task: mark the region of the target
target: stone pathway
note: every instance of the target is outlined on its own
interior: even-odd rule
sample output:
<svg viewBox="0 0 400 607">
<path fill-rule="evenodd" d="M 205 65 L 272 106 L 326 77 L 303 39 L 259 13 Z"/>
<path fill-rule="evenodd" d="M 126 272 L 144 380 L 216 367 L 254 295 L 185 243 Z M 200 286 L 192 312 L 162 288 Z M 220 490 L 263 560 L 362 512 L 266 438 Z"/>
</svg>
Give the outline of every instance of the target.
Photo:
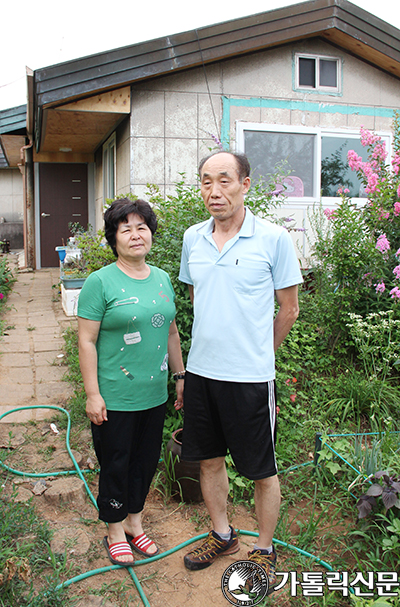
<svg viewBox="0 0 400 607">
<path fill-rule="evenodd" d="M 64 342 L 62 335 L 66 328 L 72 324 L 76 323 L 76 319 L 67 317 L 64 313 L 57 287 L 53 289 L 53 285 L 59 285 L 59 268 L 48 268 L 35 271 L 23 270 L 18 272 L 18 277 L 9 296 L 6 304 L 8 309 L 3 317 L 5 333 L 0 339 L 0 415 L 19 407 L 39 405 L 51 405 L 64 406 L 72 393 L 70 385 L 62 380 L 67 368 L 62 364 L 62 353 Z M 43 419 L 49 414 L 45 409 L 32 409 L 24 411 L 16 412 L 6 416 L 0 421 L 7 423 Z M 10 255 L 10 265 L 16 265 Z"/>
</svg>

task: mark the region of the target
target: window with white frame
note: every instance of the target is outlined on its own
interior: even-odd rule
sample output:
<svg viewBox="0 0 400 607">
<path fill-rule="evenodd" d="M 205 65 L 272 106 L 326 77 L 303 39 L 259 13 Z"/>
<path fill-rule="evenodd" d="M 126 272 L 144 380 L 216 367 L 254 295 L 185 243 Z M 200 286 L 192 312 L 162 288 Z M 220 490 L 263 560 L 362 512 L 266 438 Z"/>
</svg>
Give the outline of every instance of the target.
<svg viewBox="0 0 400 607">
<path fill-rule="evenodd" d="M 114 132 L 109 139 L 103 144 L 103 185 L 104 201 L 107 199 L 115 199 L 115 186 L 116 178 L 115 180 L 116 168 L 116 137 Z"/>
<path fill-rule="evenodd" d="M 295 53 L 295 88 L 300 90 L 319 91 L 329 93 L 339 93 L 341 81 L 341 60 L 336 57 Z"/>
<path fill-rule="evenodd" d="M 237 149 L 248 156 L 252 170 L 252 181 L 264 180 L 268 182 L 270 177 L 276 173 L 279 166 L 283 164 L 284 172 L 290 175 L 284 182 L 287 198 L 292 199 L 307 199 L 311 202 L 326 198 L 338 197 L 338 188 L 348 188 L 351 198 L 366 198 L 363 186 L 356 173 L 348 167 L 347 156 L 349 150 L 354 150 L 366 162 L 368 151 L 361 145 L 359 131 L 352 130 L 281 126 L 256 123 L 237 122 Z M 391 137 L 390 133 L 379 133 L 386 144 L 386 148 L 390 153 Z"/>
</svg>

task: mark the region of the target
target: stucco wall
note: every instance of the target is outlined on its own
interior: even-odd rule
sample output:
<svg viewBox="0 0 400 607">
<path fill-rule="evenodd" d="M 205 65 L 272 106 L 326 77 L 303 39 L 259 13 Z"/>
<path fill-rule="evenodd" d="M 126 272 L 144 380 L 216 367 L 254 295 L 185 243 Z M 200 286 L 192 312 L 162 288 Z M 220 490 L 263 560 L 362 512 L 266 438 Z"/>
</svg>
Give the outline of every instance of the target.
<svg viewBox="0 0 400 607">
<path fill-rule="evenodd" d="M 277 124 L 359 129 L 361 125 L 374 130 L 390 130 L 392 119 L 390 115 L 391 108 L 400 108 L 400 82 L 395 78 L 359 60 L 318 38 L 224 62 L 206 67 L 210 96 L 202 67 L 132 86 L 131 137 L 131 166 L 130 181 L 132 191 L 140 196 L 144 194 L 147 182 L 156 183 L 164 194 L 170 192 L 182 171 L 189 182 L 195 184 L 198 162 L 215 144 L 211 135 L 225 135 L 230 139 L 231 148 L 235 148 L 236 120 Z M 293 61 L 295 52 L 319 53 L 341 58 L 343 73 L 342 93 L 333 95 L 293 91 Z M 251 99 L 264 101 L 257 107 L 252 107 L 247 103 Z"/>
<path fill-rule="evenodd" d="M 4 217 L 7 222 L 19 222 L 23 221 L 23 183 L 22 176 L 19 169 L 0 169 L 0 217 Z"/>
<path fill-rule="evenodd" d="M 162 194 L 166 195 L 174 190 L 174 185 L 180 178 L 180 173 L 184 172 L 188 183 L 195 184 L 197 180 L 197 167 L 200 159 L 217 147 L 212 136 L 217 136 L 229 144 L 231 149 L 236 149 L 236 126 L 238 121 L 257 123 L 352 130 L 358 132 L 361 125 L 376 131 L 391 131 L 393 109 L 400 109 L 400 81 L 320 39 L 313 39 L 206 66 L 207 82 L 202 67 L 132 86 L 130 183 L 132 192 L 140 196 L 145 196 L 147 182 L 158 184 Z M 340 93 L 332 94 L 294 90 L 294 53 L 308 53 L 339 57 L 342 68 Z M 310 201 L 291 204 L 287 201 L 280 214 L 293 217 L 297 226 L 309 231 L 307 212 Z M 306 232 L 291 233 L 302 257 L 307 259 L 309 252 Z"/>
</svg>

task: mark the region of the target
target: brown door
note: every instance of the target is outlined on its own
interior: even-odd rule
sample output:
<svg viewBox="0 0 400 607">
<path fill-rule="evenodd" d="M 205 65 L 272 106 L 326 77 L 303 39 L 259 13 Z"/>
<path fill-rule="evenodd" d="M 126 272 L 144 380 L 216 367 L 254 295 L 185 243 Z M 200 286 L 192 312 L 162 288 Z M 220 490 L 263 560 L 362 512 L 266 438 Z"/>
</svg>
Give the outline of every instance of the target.
<svg viewBox="0 0 400 607">
<path fill-rule="evenodd" d="M 42 163 L 39 167 L 40 215 L 40 235 L 41 267 L 57 267 L 59 264 L 58 255 L 54 247 L 67 243 L 67 239 L 72 235 L 67 225 L 71 222 L 78 222 L 86 228 L 88 221 L 88 187 L 87 164 L 61 163 Z"/>
</svg>

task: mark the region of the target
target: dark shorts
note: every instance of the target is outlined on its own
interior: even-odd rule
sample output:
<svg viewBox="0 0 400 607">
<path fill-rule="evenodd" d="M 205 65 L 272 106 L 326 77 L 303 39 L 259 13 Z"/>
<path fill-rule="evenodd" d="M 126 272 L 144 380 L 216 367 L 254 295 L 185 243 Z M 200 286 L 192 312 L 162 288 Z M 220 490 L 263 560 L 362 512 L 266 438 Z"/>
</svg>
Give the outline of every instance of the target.
<svg viewBox="0 0 400 607">
<path fill-rule="evenodd" d="M 188 461 L 204 460 L 225 456 L 229 450 L 239 473 L 249 479 L 256 480 L 273 476 L 277 474 L 275 455 L 276 429 L 276 392 L 275 381 L 252 383 L 229 382 L 210 379 L 186 372 L 184 399 L 184 425 L 182 441 L 182 459 Z"/>
</svg>

